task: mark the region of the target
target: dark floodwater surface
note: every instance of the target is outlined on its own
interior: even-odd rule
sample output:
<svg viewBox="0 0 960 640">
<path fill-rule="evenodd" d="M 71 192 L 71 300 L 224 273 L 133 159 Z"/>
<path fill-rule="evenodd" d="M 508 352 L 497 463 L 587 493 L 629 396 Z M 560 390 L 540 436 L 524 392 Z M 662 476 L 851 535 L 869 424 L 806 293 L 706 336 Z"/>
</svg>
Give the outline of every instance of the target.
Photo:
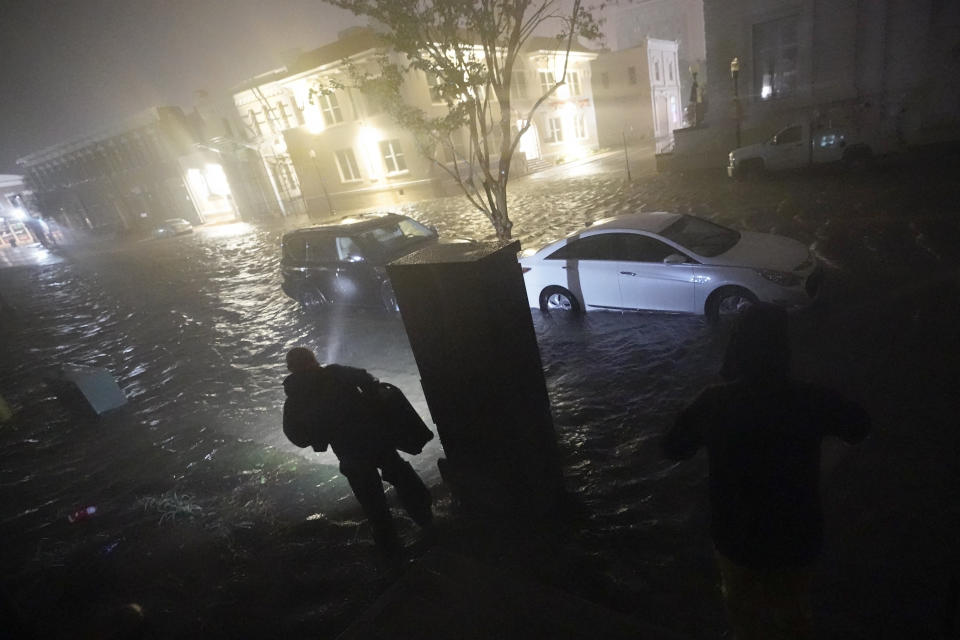
<svg viewBox="0 0 960 640">
<path fill-rule="evenodd" d="M 314 347 L 323 359 L 360 366 L 404 389 L 425 418 L 427 414 L 414 361 L 400 320 L 380 313 L 339 310 L 310 316 L 280 292 L 277 274 L 279 230 L 240 224 L 199 230 L 194 236 L 74 254 L 63 263 L 2 273 L 3 296 L 17 307 L 17 316 L 3 321 L 2 395 L 21 415 L 4 429 L 0 454 L 0 528 L 6 542 L 4 568 L 19 571 L 31 563 L 56 563 L 79 538 L 65 517 L 76 508 L 95 503 L 102 519 L 94 538 L 105 554 L 137 543 L 124 537 L 124 514 L 149 512 L 164 525 L 215 511 L 237 481 L 286 482 L 291 500 L 272 503 L 273 517 L 295 521 L 315 515 L 356 528 L 352 498 L 330 455 L 309 454 L 287 443 L 280 430 L 284 350 L 296 344 Z M 942 447 L 955 446 L 945 426 L 955 419 L 958 302 L 956 220 L 937 216 L 909 218 L 834 215 L 826 204 L 814 213 L 795 204 L 796 211 L 717 215 L 719 220 L 762 231 L 774 230 L 811 243 L 828 264 L 827 286 L 818 305 L 794 316 L 795 366 L 801 376 L 835 385 L 868 405 L 879 427 L 859 463 L 855 454 L 829 465 L 827 507 L 829 560 L 819 608 L 839 637 L 877 637 L 864 629 L 928 627 L 933 606 L 895 586 L 897 567 L 939 594 L 938 536 L 922 523 L 924 514 L 951 512 L 942 494 L 930 495 L 930 487 L 956 478 Z M 578 541 L 613 580 L 643 597 L 637 604 L 639 615 L 698 637 L 717 637 L 723 627 L 706 533 L 705 461 L 672 465 L 661 460 L 656 439 L 690 397 L 715 378 L 727 330 L 708 327 L 700 317 L 599 313 L 571 321 L 534 312 L 534 319 L 569 486 L 589 515 Z M 580 226 L 583 222 L 650 201 L 648 195 L 619 193 L 616 181 L 588 178 L 570 181 L 568 199 L 535 185 L 518 194 L 518 228 L 539 229 L 520 238 L 530 245 Z M 101 366 L 113 373 L 129 399 L 128 407 L 97 420 L 79 419 L 65 412 L 42 381 L 51 368 L 66 361 Z M 486 236 L 486 222 L 443 200 L 406 208 L 450 235 Z M 914 554 L 878 567 L 860 550 L 866 542 L 895 556 L 908 536 Z M 436 440 L 413 462 L 431 484 L 439 483 L 435 462 L 441 451 Z M 242 501 L 207 526 L 243 527 L 242 509 L 267 508 Z M 908 611 L 893 622 L 866 623 L 896 605 Z M 352 546 L 365 537 L 353 532 L 330 544 Z M 913 525 L 899 519 L 912 510 L 920 513 Z M 898 449 L 905 459 L 887 460 L 888 449 Z M 204 494 L 213 485 L 224 495 Z M 281 475 L 276 467 L 301 470 Z"/>
</svg>

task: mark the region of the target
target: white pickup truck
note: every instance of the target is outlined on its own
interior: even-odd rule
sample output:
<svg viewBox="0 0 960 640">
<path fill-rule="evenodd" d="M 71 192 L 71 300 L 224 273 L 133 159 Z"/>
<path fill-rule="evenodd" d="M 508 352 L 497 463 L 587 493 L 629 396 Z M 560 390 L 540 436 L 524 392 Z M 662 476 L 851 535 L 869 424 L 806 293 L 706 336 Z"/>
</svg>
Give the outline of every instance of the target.
<svg viewBox="0 0 960 640">
<path fill-rule="evenodd" d="M 804 123 L 787 126 L 764 142 L 737 148 L 729 153 L 728 177 L 740 179 L 760 175 L 766 172 L 802 168 L 808 166 L 842 162 L 852 166 L 863 166 L 872 160 L 874 153 L 869 145 L 852 137 L 847 129 L 836 127 L 817 129 L 811 134 L 811 125 Z"/>
</svg>

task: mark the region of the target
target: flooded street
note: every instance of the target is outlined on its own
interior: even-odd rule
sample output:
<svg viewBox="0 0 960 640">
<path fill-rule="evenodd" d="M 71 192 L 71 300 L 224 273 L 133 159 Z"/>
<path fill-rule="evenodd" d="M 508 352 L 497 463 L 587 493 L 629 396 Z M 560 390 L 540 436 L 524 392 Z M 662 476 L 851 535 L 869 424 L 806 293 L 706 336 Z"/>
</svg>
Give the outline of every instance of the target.
<svg viewBox="0 0 960 640">
<path fill-rule="evenodd" d="M 284 352 L 296 344 L 314 348 L 321 359 L 362 367 L 405 391 L 424 418 L 428 416 L 412 354 L 400 319 L 371 311 L 304 312 L 279 289 L 279 226 L 240 224 L 198 229 L 193 236 L 67 252 L 63 263 L 0 270 L 0 292 L 17 310 L 0 321 L 0 392 L 18 415 L 0 427 L 0 483 L 3 586 L 44 637 L 69 637 L 77 618 L 95 626 L 122 603 L 138 602 L 155 622 L 158 637 L 261 635 L 336 635 L 386 584 L 370 559 L 369 533 L 332 455 L 307 453 L 287 442 L 280 429 Z M 869 408 L 876 432 L 858 448 L 830 451 L 823 471 L 828 546 L 816 590 L 818 623 L 828 638 L 930 638 L 940 623 L 951 577 L 960 571 L 954 540 L 960 532 L 956 375 L 960 368 L 960 216 L 958 180 L 953 172 L 885 170 L 875 175 L 790 176 L 757 184 L 731 184 L 718 176 L 664 177 L 642 172 L 626 185 L 620 155 L 581 167 L 550 170 L 512 183 L 511 216 L 523 247 L 534 247 L 603 217 L 641 209 L 689 211 L 741 229 L 782 234 L 812 245 L 827 267 L 826 288 L 815 306 L 792 317 L 796 375 L 837 387 Z M 597 313 L 573 320 L 532 312 L 569 488 L 585 513 L 565 540 L 617 589 L 630 614 L 694 638 L 723 638 L 724 623 L 707 527 L 705 458 L 675 465 L 662 460 L 657 439 L 687 401 L 715 378 L 728 333 L 697 316 Z M 127 407 L 98 419 L 81 419 L 66 413 L 43 380 L 63 363 L 95 364 L 112 372 L 129 399 Z M 397 207 L 446 235 L 490 239 L 490 225 L 459 197 Z M 450 516 L 435 464 L 442 452 L 436 438 L 413 463 L 441 499 L 437 513 Z M 66 515 L 85 505 L 97 505 L 96 517 L 71 525 Z M 400 530 L 408 544 L 416 540 L 416 527 L 404 519 Z"/>
</svg>

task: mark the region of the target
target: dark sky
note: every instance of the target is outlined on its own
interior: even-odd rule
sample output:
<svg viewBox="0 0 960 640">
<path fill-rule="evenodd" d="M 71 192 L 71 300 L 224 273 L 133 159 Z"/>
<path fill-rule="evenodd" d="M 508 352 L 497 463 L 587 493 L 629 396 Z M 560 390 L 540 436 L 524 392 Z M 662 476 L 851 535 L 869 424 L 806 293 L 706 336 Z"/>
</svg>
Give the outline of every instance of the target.
<svg viewBox="0 0 960 640">
<path fill-rule="evenodd" d="M 362 20 L 317 0 L 0 0 L 0 55 L 3 85 L 0 89 L 0 173 L 19 173 L 15 160 L 23 155 L 107 124 L 147 107 L 171 103 L 189 109 L 193 103 L 193 90 L 204 88 L 214 93 L 253 75 L 281 66 L 282 52 L 298 46 L 307 51 L 335 39 L 337 32 Z"/>
</svg>

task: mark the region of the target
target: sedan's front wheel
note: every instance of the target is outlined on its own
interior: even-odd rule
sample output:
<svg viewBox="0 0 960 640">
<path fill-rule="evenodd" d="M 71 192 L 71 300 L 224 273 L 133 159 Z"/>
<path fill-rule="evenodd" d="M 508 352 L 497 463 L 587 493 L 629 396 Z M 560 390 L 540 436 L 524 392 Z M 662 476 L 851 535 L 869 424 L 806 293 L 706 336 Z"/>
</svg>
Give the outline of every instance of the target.
<svg viewBox="0 0 960 640">
<path fill-rule="evenodd" d="M 580 313 L 581 309 L 579 302 L 575 296 L 569 291 L 561 287 L 555 286 L 545 288 L 540 296 L 540 305 L 541 311 L 548 313 L 552 311 L 558 311 L 572 314 L 576 314 Z"/>
<path fill-rule="evenodd" d="M 755 295 L 742 287 L 728 286 L 719 289 L 711 294 L 706 303 L 705 314 L 709 323 L 716 324 L 722 319 L 738 315 L 747 307 L 756 303 L 757 299 Z"/>
</svg>

